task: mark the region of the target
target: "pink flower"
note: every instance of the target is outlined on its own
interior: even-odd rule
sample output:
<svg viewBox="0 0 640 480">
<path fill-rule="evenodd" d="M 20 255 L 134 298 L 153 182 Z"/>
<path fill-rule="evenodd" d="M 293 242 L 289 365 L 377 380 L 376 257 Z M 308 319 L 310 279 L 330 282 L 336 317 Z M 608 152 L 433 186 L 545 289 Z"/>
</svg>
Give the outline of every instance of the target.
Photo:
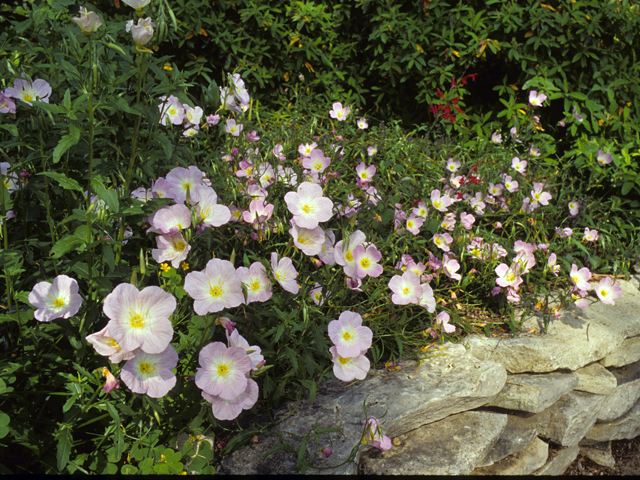
<svg viewBox="0 0 640 480">
<path fill-rule="evenodd" d="M 462 212 L 460 216 L 461 221 L 463 228 L 468 229 L 466 230 L 471 230 L 475 221 L 475 217 L 472 215 L 465 212 Z"/>
<path fill-rule="evenodd" d="M 496 284 L 502 287 L 516 287 L 521 284 L 523 280 L 520 275 L 517 268 L 507 266 L 505 263 L 501 263 L 495 268 L 495 272 L 499 277 L 495 280 Z"/>
<path fill-rule="evenodd" d="M 28 301 L 37 309 L 34 313 L 35 319 L 41 322 L 50 322 L 57 318 L 69 318 L 75 315 L 82 305 L 82 299 L 78 292 L 78 284 L 76 280 L 65 275 L 58 275 L 52 283 L 46 282 L 40 282 L 35 285 L 28 296 Z"/>
<path fill-rule="evenodd" d="M 362 162 L 356 166 L 356 173 L 360 181 L 365 185 L 370 182 L 372 178 L 376 172 L 376 168 L 374 165 L 366 166 L 364 162 Z"/>
<path fill-rule="evenodd" d="M 85 339 L 92 344 L 96 352 L 100 355 L 105 356 L 109 356 L 109 361 L 113 363 L 119 363 L 123 360 L 131 360 L 135 355 L 135 353 L 130 351 L 124 351 L 120 346 L 116 340 L 114 340 L 109 334 L 106 325 L 101 331 L 88 335 Z"/>
<path fill-rule="evenodd" d="M 298 274 L 294 267 L 290 258 L 284 257 L 278 261 L 276 252 L 271 252 L 271 264 L 274 275 L 276 279 L 283 289 L 290 292 L 290 293 L 297 294 L 299 290 L 299 286 L 295 280 Z"/>
<path fill-rule="evenodd" d="M 340 315 L 338 320 L 331 321 L 328 326 L 328 333 L 329 337 L 336 347 L 338 355 L 351 358 L 356 357 L 362 354 L 371 347 L 372 339 L 372 332 L 370 328 L 362 325 L 362 317 L 357 312 L 344 311 Z"/>
<path fill-rule="evenodd" d="M 244 349 L 251 361 L 251 370 L 259 370 L 264 362 L 264 358 L 261 354 L 261 348 L 254 345 L 250 345 L 246 339 L 240 335 L 238 331 L 234 329 L 231 333 L 225 331 L 229 347 L 238 347 Z"/>
<path fill-rule="evenodd" d="M 619 282 L 616 280 L 615 285 L 610 277 L 606 277 L 601 279 L 596 289 L 596 293 L 599 299 L 605 304 L 614 305 L 614 299 L 621 297 L 622 293 L 621 287 Z"/>
<path fill-rule="evenodd" d="M 119 388 L 120 381 L 113 376 L 113 375 L 107 368 L 103 368 L 102 372 L 104 377 L 106 378 L 106 382 L 103 388 L 104 392 L 108 394 L 111 390 Z"/>
<path fill-rule="evenodd" d="M 578 267 L 573 263 L 570 273 L 570 277 L 574 284 L 579 290 L 588 291 L 592 288 L 589 282 L 591 277 L 591 273 L 588 268 L 584 267 L 584 268 L 578 270 Z"/>
<path fill-rule="evenodd" d="M 600 166 L 611 163 L 612 161 L 612 154 L 610 153 L 604 153 L 603 150 L 599 150 L 598 155 L 596 160 Z"/>
<path fill-rule="evenodd" d="M 153 213 L 149 220 L 151 226 L 146 233 L 160 233 L 168 235 L 173 235 L 191 226 L 191 212 L 189 208 L 180 202 L 179 204 L 165 206 Z"/>
<path fill-rule="evenodd" d="M 568 203 L 569 212 L 571 216 L 576 216 L 578 213 L 581 206 L 577 201 L 573 200 Z"/>
<path fill-rule="evenodd" d="M 335 235 L 332 231 L 328 230 L 324 232 L 325 236 L 324 242 L 321 248 L 321 251 L 317 254 L 321 261 L 328 265 L 332 265 L 336 264 L 335 259 L 334 247 L 335 241 Z"/>
<path fill-rule="evenodd" d="M 274 204 L 267 204 L 265 201 L 258 199 L 250 201 L 249 210 L 243 212 L 243 218 L 245 222 L 251 224 L 255 227 L 271 218 L 274 207 Z"/>
<path fill-rule="evenodd" d="M 451 333 L 455 331 L 456 327 L 449 324 L 450 317 L 447 312 L 441 311 L 436 317 L 435 321 L 436 325 L 438 325 L 440 329 L 447 333 Z"/>
<path fill-rule="evenodd" d="M 8 96 L 4 92 L 0 92 L 0 113 L 16 113 L 16 108 L 15 101 Z"/>
<path fill-rule="evenodd" d="M 284 197 L 286 203 L 289 210 L 293 215 L 294 222 L 300 227 L 312 229 L 317 227 L 318 223 L 328 221 L 332 215 L 333 202 L 328 198 L 322 196 L 322 187 L 308 182 L 304 182 L 299 185 L 297 192 L 288 192 Z"/>
<path fill-rule="evenodd" d="M 210 115 L 206 117 L 206 124 L 212 126 L 218 124 L 220 120 L 220 116 L 216 114 L 217 115 Z"/>
<path fill-rule="evenodd" d="M 241 124 L 236 125 L 236 121 L 233 119 L 228 119 L 226 123 L 225 130 L 228 134 L 229 133 L 234 136 L 238 137 L 240 133 L 243 129 L 243 125 Z"/>
<path fill-rule="evenodd" d="M 39 101 L 49 103 L 49 98 L 51 94 L 51 86 L 44 79 L 37 79 L 33 82 L 26 80 L 23 78 L 19 78 L 15 80 L 13 87 L 5 88 L 4 95 L 16 99 L 20 99 L 31 106 L 33 101 Z"/>
<path fill-rule="evenodd" d="M 449 245 L 453 242 L 453 238 L 448 232 L 443 234 L 436 234 L 433 236 L 433 240 L 436 246 L 442 250 L 446 252 L 450 251 Z"/>
<path fill-rule="evenodd" d="M 498 144 L 502 143 L 502 136 L 500 133 L 496 132 L 495 131 L 492 135 L 491 139 L 493 143 Z"/>
<path fill-rule="evenodd" d="M 344 241 L 342 240 L 335 244 L 334 251 L 334 258 L 336 263 L 344 267 L 345 274 L 350 277 L 356 277 L 355 268 L 355 263 L 353 255 L 353 250 L 359 245 L 363 244 L 366 238 L 365 234 L 359 230 L 357 230 L 349 236 L 348 242 L 348 246 L 345 250 L 343 247 Z"/>
<path fill-rule="evenodd" d="M 172 370 L 176 368 L 178 361 L 178 355 L 172 346 L 168 345 L 161 353 L 152 354 L 137 350 L 136 355 L 133 359 L 128 360 L 122 369 L 120 375 L 123 381 L 132 392 L 142 394 L 146 394 L 150 397 L 155 398 L 159 398 L 163 397 L 175 386 L 176 378 Z"/>
<path fill-rule="evenodd" d="M 197 371 L 195 378 L 196 385 L 206 393 L 210 395 L 218 395 L 225 400 L 232 400 L 246 390 L 248 381 L 246 374 L 250 372 L 252 365 L 251 360 L 244 349 L 240 347 L 227 347 L 221 342 L 213 342 L 204 347 L 199 353 L 199 362 L 201 367 Z"/>
<path fill-rule="evenodd" d="M 450 258 L 445 254 L 442 267 L 444 272 L 446 276 L 455 280 L 461 280 L 461 274 L 455 273 L 460 269 L 460 265 L 458 261 L 453 258 Z"/>
<path fill-rule="evenodd" d="M 210 395 L 203 391 L 202 396 L 206 401 L 212 404 L 212 413 L 217 420 L 233 420 L 244 410 L 248 410 L 254 406 L 258 399 L 259 392 L 259 388 L 256 382 L 252 379 L 248 377 L 246 389 L 234 398 L 230 400 L 226 400 L 220 395 Z"/>
<path fill-rule="evenodd" d="M 369 157 L 376 155 L 377 151 L 377 146 L 369 146 L 367 149 L 367 153 Z"/>
<path fill-rule="evenodd" d="M 248 131 L 246 135 L 247 141 L 247 142 L 252 143 L 256 142 L 260 140 L 260 137 L 257 135 L 256 130 L 254 130 L 249 133 Z"/>
<path fill-rule="evenodd" d="M 202 186 L 191 193 L 191 202 L 196 205 L 196 211 L 204 227 L 208 228 L 213 227 L 218 227 L 229 222 L 231 218 L 231 210 L 226 206 L 217 204 L 217 194 L 212 188 Z"/>
<path fill-rule="evenodd" d="M 368 275 L 372 277 L 377 277 L 382 274 L 383 270 L 382 266 L 378 264 L 382 256 L 381 252 L 372 244 L 366 247 L 366 251 L 364 245 L 360 244 L 353 249 L 353 259 L 355 267 L 355 272 L 358 278 L 363 278 Z"/>
<path fill-rule="evenodd" d="M 439 211 L 443 212 L 447 211 L 447 207 L 451 205 L 451 198 L 447 195 L 441 196 L 440 191 L 436 189 L 431 192 L 430 199 L 435 209 L 439 210 Z"/>
<path fill-rule="evenodd" d="M 312 171 L 312 173 L 320 174 L 330 165 L 331 161 L 330 157 L 325 157 L 323 151 L 319 149 L 314 149 L 309 156 L 304 158 L 302 163 L 303 167 Z"/>
<path fill-rule="evenodd" d="M 424 224 L 425 218 L 417 217 L 412 213 L 407 220 L 406 225 L 406 230 L 415 235 L 419 235 L 419 228 Z"/>
<path fill-rule="evenodd" d="M 594 229 L 590 230 L 589 229 L 588 227 L 585 227 L 584 236 L 584 240 L 587 241 L 591 242 L 595 242 L 598 240 L 599 236 L 598 232 Z"/>
<path fill-rule="evenodd" d="M 541 106 L 542 106 L 543 102 L 547 99 L 546 95 L 542 93 L 538 94 L 535 90 L 531 90 L 529 94 L 529 104 L 536 107 Z"/>
<path fill-rule="evenodd" d="M 364 440 L 368 443 L 383 451 L 391 449 L 392 444 L 390 438 L 384 435 L 385 431 L 380 422 L 376 417 L 371 417 L 366 421 L 365 430 L 365 435 Z"/>
<path fill-rule="evenodd" d="M 332 346 L 329 350 L 332 356 L 333 366 L 333 371 L 336 378 L 343 381 L 348 382 L 357 379 L 361 380 L 365 378 L 370 368 L 370 362 L 363 352 L 359 356 L 353 357 L 341 357 L 337 352 L 337 346 Z"/>
<path fill-rule="evenodd" d="M 453 231 L 456 223 L 455 214 L 453 213 L 447 213 L 441 224 L 441 227 L 449 231 Z"/>
<path fill-rule="evenodd" d="M 343 108 L 341 103 L 335 103 L 332 105 L 333 109 L 329 112 L 331 118 L 335 118 L 339 121 L 344 121 L 350 113 L 350 107 L 345 107 Z"/>
<path fill-rule="evenodd" d="M 321 306 L 324 302 L 324 298 L 325 298 L 323 294 L 322 287 L 319 283 L 316 283 L 312 289 L 310 291 L 310 295 L 313 301 L 316 305 Z"/>
<path fill-rule="evenodd" d="M 357 123 L 358 128 L 363 130 L 367 128 L 368 126 L 367 122 L 366 122 L 365 118 L 362 118 L 358 120 Z"/>
<path fill-rule="evenodd" d="M 215 320 L 215 324 L 221 326 L 225 329 L 225 333 L 228 337 L 235 329 L 235 327 L 236 323 L 231 321 L 228 317 L 219 317 Z"/>
<path fill-rule="evenodd" d="M 421 217 L 426 219 L 428 212 L 428 208 L 425 202 L 421 200 L 418 204 L 418 206 L 413 209 L 412 212 L 416 217 Z"/>
<path fill-rule="evenodd" d="M 526 170 L 527 162 L 519 159 L 518 157 L 514 157 L 512 160 L 512 168 L 518 172 L 524 175 Z"/>
<path fill-rule="evenodd" d="M 512 179 L 510 176 L 506 175 L 504 179 L 505 188 L 511 193 L 513 193 L 518 190 L 518 182 Z"/>
<path fill-rule="evenodd" d="M 263 302 L 268 300 L 272 296 L 271 286 L 271 282 L 267 276 L 265 268 L 260 262 L 254 262 L 249 268 L 243 267 L 238 267 L 236 274 L 240 281 L 246 288 L 246 304 L 253 302 Z"/>
<path fill-rule="evenodd" d="M 157 249 L 152 249 L 152 257 L 159 263 L 170 261 L 174 268 L 178 268 L 182 261 L 186 260 L 191 247 L 186 241 L 181 233 L 177 233 L 173 235 L 160 235 L 156 237 Z"/>
<path fill-rule="evenodd" d="M 561 268 L 560 265 L 557 265 L 557 256 L 555 253 L 551 253 L 549 256 L 547 264 L 547 268 L 556 276 L 558 276 L 558 272 L 559 272 Z"/>
<path fill-rule="evenodd" d="M 325 242 L 325 234 L 322 228 L 318 226 L 312 229 L 302 228 L 298 226 L 292 221 L 292 227 L 289 232 L 293 238 L 295 246 L 302 250 L 305 255 L 311 256 L 319 254 L 322 250 L 323 245 Z"/>
<path fill-rule="evenodd" d="M 75 17 L 72 17 L 72 19 L 81 29 L 83 33 L 91 33 L 97 30 L 102 24 L 100 17 L 93 11 L 88 11 L 85 7 L 81 6 L 79 10 L 79 16 Z"/>
<path fill-rule="evenodd" d="M 184 119 L 184 108 L 178 98 L 172 95 L 167 98 L 165 95 L 158 98 L 164 102 L 159 105 L 161 116 L 160 123 L 166 126 L 168 122 L 175 125 L 182 124 Z"/>
<path fill-rule="evenodd" d="M 455 162 L 453 158 L 449 158 L 447 161 L 446 166 L 447 170 L 448 170 L 455 173 L 460 167 L 461 163 L 456 161 Z"/>
<path fill-rule="evenodd" d="M 187 126 L 190 125 L 198 126 L 202 118 L 203 112 L 202 108 L 198 106 L 192 107 L 186 104 L 183 104 L 184 112 L 184 119 Z"/>
<path fill-rule="evenodd" d="M 393 293 L 391 299 L 394 304 L 399 305 L 404 305 L 412 303 L 418 304 L 423 293 L 418 275 L 407 270 L 402 276 L 396 275 L 392 277 L 388 284 Z"/>
<path fill-rule="evenodd" d="M 301 155 L 306 157 L 311 155 L 312 151 L 317 147 L 317 145 L 314 141 L 310 144 L 300 144 L 298 150 L 298 151 Z"/>
<path fill-rule="evenodd" d="M 137 25 L 131 25 L 130 29 L 133 39 L 136 44 L 138 51 L 147 51 L 149 50 L 140 48 L 148 43 L 152 38 L 154 33 L 154 29 L 156 25 L 151 19 L 151 17 L 147 17 L 146 19 L 139 18 Z"/>
<path fill-rule="evenodd" d="M 572 235 L 572 229 L 568 227 L 561 229 L 558 227 L 555 228 L 555 233 L 561 238 L 566 238 Z"/>
<path fill-rule="evenodd" d="M 422 292 L 418 304 L 424 308 L 431 313 L 435 312 L 436 307 L 436 303 L 433 291 L 428 283 L 421 284 Z"/>
<path fill-rule="evenodd" d="M 540 183 L 535 183 L 533 187 L 534 189 L 530 192 L 533 199 L 543 205 L 548 205 L 549 200 L 552 198 L 551 194 L 547 192 L 543 192 L 544 184 Z"/>
<path fill-rule="evenodd" d="M 184 289 L 194 300 L 194 310 L 199 315 L 204 315 L 210 312 L 216 312 L 241 305 L 244 301 L 241 283 L 231 262 L 226 260 L 214 259 L 208 261 L 204 271 L 198 272 L 192 272 L 187 275 L 184 282 Z"/>
</svg>

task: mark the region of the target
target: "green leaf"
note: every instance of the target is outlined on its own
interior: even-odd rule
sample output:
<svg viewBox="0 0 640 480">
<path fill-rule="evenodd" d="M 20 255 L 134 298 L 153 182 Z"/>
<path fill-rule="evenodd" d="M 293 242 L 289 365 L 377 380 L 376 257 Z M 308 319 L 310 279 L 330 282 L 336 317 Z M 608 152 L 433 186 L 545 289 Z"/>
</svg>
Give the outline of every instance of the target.
<svg viewBox="0 0 640 480">
<path fill-rule="evenodd" d="M 77 181 L 68 177 L 64 173 L 50 172 L 42 172 L 41 175 L 44 175 L 57 181 L 59 186 L 65 189 L 70 190 L 75 190 L 83 193 L 83 189 Z"/>
<path fill-rule="evenodd" d="M 66 253 L 71 250 L 76 249 L 85 243 L 85 242 L 74 236 L 67 236 L 57 241 L 51 250 L 50 255 L 51 258 L 59 258 Z"/>
<path fill-rule="evenodd" d="M 16 125 L 14 124 L 0 124 L 0 128 L 4 129 L 10 132 L 12 136 L 18 136 L 18 130 Z"/>
<path fill-rule="evenodd" d="M 167 160 L 171 160 L 170 159 L 173 153 L 173 146 L 169 139 L 168 140 L 167 136 L 162 133 L 155 135 L 155 138 L 160 144 L 165 154 Z"/>
<path fill-rule="evenodd" d="M 121 466 L 121 474 L 126 475 L 133 475 L 137 473 L 138 473 L 138 468 L 132 465 L 128 464 Z"/>
<path fill-rule="evenodd" d="M 622 195 L 626 195 L 630 192 L 634 185 L 634 182 L 628 181 L 623 184 L 621 192 Z"/>
<path fill-rule="evenodd" d="M 57 466 L 58 470 L 62 472 L 65 468 L 68 462 L 71 450 L 72 444 L 72 437 L 70 428 L 66 428 L 60 432 L 58 439 L 57 450 Z"/>
<path fill-rule="evenodd" d="M 53 164 L 58 163 L 62 155 L 70 148 L 78 143 L 80 139 L 80 130 L 72 124 L 70 124 L 70 135 L 65 135 L 61 138 L 53 152 Z"/>
<path fill-rule="evenodd" d="M 102 182 L 101 177 L 95 177 L 91 179 L 91 184 L 94 190 L 97 194 L 100 199 L 102 199 L 109 208 L 113 213 L 119 213 L 119 203 L 117 194 L 115 190 L 107 189 Z"/>
</svg>

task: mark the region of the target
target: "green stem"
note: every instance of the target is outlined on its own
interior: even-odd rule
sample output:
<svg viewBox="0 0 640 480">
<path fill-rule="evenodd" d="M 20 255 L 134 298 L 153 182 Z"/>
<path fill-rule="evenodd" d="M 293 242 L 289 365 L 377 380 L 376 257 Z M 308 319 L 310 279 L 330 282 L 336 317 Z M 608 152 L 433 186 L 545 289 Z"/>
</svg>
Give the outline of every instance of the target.
<svg viewBox="0 0 640 480">
<path fill-rule="evenodd" d="M 44 176 L 44 182 L 45 204 L 46 208 L 47 220 L 49 227 L 51 237 L 52 241 L 52 245 L 56 243 L 57 239 L 51 216 L 50 207 L 50 198 L 48 192 L 48 177 Z M 42 172 L 46 172 L 47 170 L 44 149 L 44 143 L 42 133 L 43 122 L 39 122 L 40 155 Z M 56 275 L 58 274 L 57 267 L 55 267 Z"/>
<path fill-rule="evenodd" d="M 88 133 L 89 157 L 86 206 L 87 214 L 87 247 L 92 243 L 92 237 L 91 230 L 92 226 L 91 213 L 91 194 L 92 192 L 91 181 L 93 177 L 93 162 L 94 158 L 93 147 L 94 123 L 94 118 L 93 95 L 94 91 L 93 58 L 91 36 L 88 37 L 89 47 L 89 86 L 88 109 L 89 118 Z M 92 269 L 93 265 L 93 257 L 90 250 L 88 253 L 88 277 L 89 297 L 91 300 L 93 291 L 92 279 L 93 273 Z"/>
</svg>

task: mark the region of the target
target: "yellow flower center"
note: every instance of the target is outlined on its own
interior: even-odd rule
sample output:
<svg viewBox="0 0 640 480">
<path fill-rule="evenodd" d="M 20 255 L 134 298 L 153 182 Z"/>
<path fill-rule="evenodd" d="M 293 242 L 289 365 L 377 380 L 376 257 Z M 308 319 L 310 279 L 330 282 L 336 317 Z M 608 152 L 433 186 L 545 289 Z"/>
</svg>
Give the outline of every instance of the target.
<svg viewBox="0 0 640 480">
<path fill-rule="evenodd" d="M 371 264 L 371 263 L 368 258 L 363 258 L 360 262 L 361 267 L 365 269 L 369 268 Z"/>
<path fill-rule="evenodd" d="M 222 376 L 226 376 L 229 372 L 230 370 L 228 365 L 224 364 L 221 364 L 217 366 L 217 371 L 218 375 Z"/>
<path fill-rule="evenodd" d="M 177 112 L 175 107 L 170 107 L 168 111 L 168 114 L 171 116 L 175 116 Z"/>
<path fill-rule="evenodd" d="M 110 346 L 116 348 L 120 349 L 120 347 L 118 343 L 113 339 L 108 339 L 106 343 Z"/>
<path fill-rule="evenodd" d="M 181 252 L 185 250 L 186 246 L 184 242 L 182 241 L 177 241 L 175 244 L 175 248 L 176 250 Z"/>
<path fill-rule="evenodd" d="M 575 284 L 579 283 L 580 279 L 577 275 L 573 275 L 572 277 L 571 275 L 571 278 Z"/>
<path fill-rule="evenodd" d="M 319 301 L 321 299 L 322 295 L 322 294 L 323 293 L 319 292 L 314 295 L 314 296 L 317 301 Z"/>
<path fill-rule="evenodd" d="M 298 242 L 299 243 L 305 245 L 308 243 L 309 239 L 305 237 L 302 235 L 300 235 L 297 240 Z"/>
<path fill-rule="evenodd" d="M 474 248 L 471 253 L 472 253 L 473 256 L 480 256 L 480 252 L 478 248 Z"/>
<path fill-rule="evenodd" d="M 252 167 L 248 167 L 246 170 L 246 173 L 249 175 L 253 174 L 252 173 L 252 169 L 253 171 Z"/>
<path fill-rule="evenodd" d="M 215 298 L 219 297 L 220 296 L 224 293 L 224 291 L 220 286 L 216 285 L 217 286 L 210 286 L 210 295 Z"/>
<path fill-rule="evenodd" d="M 25 94 L 23 97 L 23 98 L 25 102 L 29 102 L 34 100 L 34 98 L 33 96 L 29 94 Z"/>
<path fill-rule="evenodd" d="M 251 290 L 256 291 L 258 291 L 260 288 L 260 283 L 258 280 L 254 280 L 250 285 Z"/>
<path fill-rule="evenodd" d="M 140 314 L 136 313 L 134 313 L 130 318 L 130 324 L 132 328 L 142 328 L 145 324 L 145 320 Z"/>
<path fill-rule="evenodd" d="M 404 287 L 402 291 L 403 294 L 407 295 L 410 291 L 411 290 L 407 287 Z"/>
<path fill-rule="evenodd" d="M 145 375 L 150 375 L 156 372 L 156 364 L 150 364 L 146 362 L 140 362 L 139 367 L 140 373 L 144 374 Z"/>
<path fill-rule="evenodd" d="M 318 162 L 316 162 L 315 164 L 314 162 L 313 168 L 316 170 L 320 171 L 322 168 L 322 164 Z"/>
<path fill-rule="evenodd" d="M 58 298 L 54 300 L 53 305 L 54 308 L 60 308 L 64 306 L 65 305 L 65 301 L 62 297 L 58 297 Z"/>
<path fill-rule="evenodd" d="M 306 204 L 302 206 L 302 211 L 305 213 L 309 214 L 312 210 L 311 206 L 310 206 L 307 204 Z"/>
<path fill-rule="evenodd" d="M 349 358 L 344 358 L 340 356 L 338 356 L 338 360 L 340 364 L 345 365 L 352 359 Z"/>
<path fill-rule="evenodd" d="M 343 334 L 343 339 L 346 341 L 352 340 L 350 339 L 354 337 L 353 336 L 350 332 L 345 331 Z"/>
<path fill-rule="evenodd" d="M 506 282 L 511 282 L 515 281 L 516 276 L 515 275 L 513 272 L 511 272 L 507 274 L 505 278 L 508 281 Z"/>
<path fill-rule="evenodd" d="M 602 297 L 606 297 L 607 296 L 609 292 L 605 289 L 601 289 L 600 292 L 600 294 Z"/>
<path fill-rule="evenodd" d="M 351 251 L 347 251 L 345 255 L 345 259 L 349 262 L 352 262 L 353 260 L 353 255 Z"/>
<path fill-rule="evenodd" d="M 437 200 L 433 202 L 434 205 L 436 209 L 439 209 L 441 205 L 441 201 L 439 200 Z"/>
<path fill-rule="evenodd" d="M 414 222 L 412 221 L 408 221 L 407 223 L 407 227 L 410 229 L 413 228 Z"/>
<path fill-rule="evenodd" d="M 275 274 L 276 278 L 280 281 L 287 278 L 280 272 L 275 272 Z"/>
<path fill-rule="evenodd" d="M 368 176 L 366 172 L 362 172 L 361 174 L 361 178 L 365 179 L 369 177 Z"/>
<path fill-rule="evenodd" d="M 440 246 L 442 243 L 442 239 L 438 237 L 434 239 L 434 241 L 436 244 L 436 245 Z"/>
</svg>

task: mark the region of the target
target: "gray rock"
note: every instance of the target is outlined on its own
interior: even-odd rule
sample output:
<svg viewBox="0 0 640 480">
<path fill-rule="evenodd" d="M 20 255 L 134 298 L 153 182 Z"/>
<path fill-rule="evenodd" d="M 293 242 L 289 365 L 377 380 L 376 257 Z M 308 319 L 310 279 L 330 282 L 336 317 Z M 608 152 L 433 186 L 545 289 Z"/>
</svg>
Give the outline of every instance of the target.
<svg viewBox="0 0 640 480">
<path fill-rule="evenodd" d="M 575 459 L 579 452 L 579 445 L 573 445 L 573 446 L 561 448 L 560 451 L 556 452 L 552 459 L 551 457 L 544 466 L 538 470 L 534 472 L 534 475 L 542 475 L 555 476 L 562 475 Z"/>
<path fill-rule="evenodd" d="M 514 415 L 507 415 L 507 425 L 496 443 L 482 460 L 478 462 L 477 467 L 482 467 L 489 466 L 516 452 L 523 450 L 528 447 L 536 436 L 538 419 L 534 416 L 528 417 L 522 417 Z"/>
<path fill-rule="evenodd" d="M 419 428 L 396 438 L 401 443 L 387 451 L 381 451 L 375 448 L 363 453 L 361 457 L 360 466 L 363 474 L 382 475 L 386 474 L 405 475 L 467 475 L 474 469 L 476 464 L 487 452 L 497 440 L 507 423 L 507 415 L 488 412 L 473 411 L 450 416 L 445 419 Z"/>
<path fill-rule="evenodd" d="M 634 337 L 632 338 L 627 338 L 617 350 L 600 361 L 601 364 L 606 367 L 621 367 L 640 361 L 640 337 Z"/>
<path fill-rule="evenodd" d="M 365 420 L 363 405 L 366 399 L 367 415 L 381 419 L 389 437 L 399 436 L 424 425 L 438 421 L 450 415 L 482 406 L 492 400 L 502 388 L 506 380 L 506 372 L 502 366 L 494 362 L 480 361 L 461 345 L 447 344 L 444 355 L 424 360 L 420 366 L 415 362 L 403 362 L 404 369 L 398 372 L 372 371 L 366 379 L 350 386 L 338 380 L 332 379 L 319 392 L 313 405 L 304 400 L 279 429 L 283 435 L 290 434 L 287 440 L 296 451 L 300 444 L 296 437 L 304 437 L 317 422 L 318 428 L 337 428 L 342 432 L 321 436 L 317 443 L 312 435 L 307 447 L 309 454 L 329 445 L 334 453 L 329 459 L 315 457 L 314 466 L 327 467 L 345 462 L 349 457 L 352 450 L 361 441 Z M 243 449 L 229 456 L 223 464 L 227 474 L 244 473 L 260 474 L 263 464 L 250 468 L 245 460 Z M 310 470 L 310 473 L 326 473 L 339 474 L 354 473 L 357 456 L 353 461 L 334 470 Z M 272 447 L 263 447 L 259 444 L 251 447 L 262 455 Z M 281 409 L 275 416 L 280 419 L 289 414 L 289 409 Z"/>
<path fill-rule="evenodd" d="M 557 402 L 540 413 L 538 427 L 539 435 L 563 446 L 572 446 L 578 444 L 595 423 L 601 405 L 605 398 L 604 396 L 578 391 L 572 391 L 560 398 Z"/>
<path fill-rule="evenodd" d="M 219 473 L 225 474 L 246 475 L 284 475 L 296 473 L 296 468 L 297 458 L 295 454 L 280 450 L 263 459 L 263 457 L 268 451 L 280 443 L 278 436 L 274 435 L 269 435 L 260 437 L 260 443 L 247 446 L 222 460 Z M 355 464 L 353 467 L 353 473 L 355 473 Z"/>
<path fill-rule="evenodd" d="M 593 363 L 575 371 L 579 378 L 579 383 L 575 390 L 578 390 L 603 395 L 608 395 L 617 387 L 617 379 L 606 368 L 599 363 Z"/>
<path fill-rule="evenodd" d="M 617 381 L 617 386 L 605 399 L 598 416 L 598 422 L 610 422 L 620 417 L 630 410 L 640 396 L 640 362 L 620 368 L 610 370 L 612 374 Z"/>
<path fill-rule="evenodd" d="M 615 460 L 612 455 L 611 446 L 611 441 L 603 442 L 597 442 L 588 440 L 584 440 L 579 443 L 580 450 L 580 454 L 585 457 L 602 466 L 611 468 L 615 466 Z"/>
<path fill-rule="evenodd" d="M 637 402 L 626 414 L 614 421 L 606 423 L 597 423 L 592 428 L 585 436 L 588 440 L 603 441 L 625 439 L 633 439 L 640 434 L 640 402 Z"/>
<path fill-rule="evenodd" d="M 545 464 L 547 460 L 549 447 L 547 443 L 540 439 L 535 437 L 526 448 L 510 455 L 503 459 L 489 466 L 477 468 L 471 472 L 471 475 L 528 475 Z"/>
<path fill-rule="evenodd" d="M 557 320 L 552 321 L 546 335 L 536 335 L 528 334 L 506 339 L 471 336 L 468 341 L 473 355 L 480 359 L 495 361 L 502 364 L 511 373 L 540 372 L 549 372 L 561 369 L 575 370 L 615 352 L 626 338 L 640 335 L 640 297 L 637 290 L 628 282 L 620 280 L 623 296 L 617 300 L 614 306 L 597 303 L 585 309 L 570 308 Z M 524 321 L 524 328 L 541 330 L 540 319 L 534 316 Z"/>
<path fill-rule="evenodd" d="M 580 377 L 573 373 L 552 372 L 547 374 L 524 374 L 508 375 L 506 383 L 499 395 L 487 406 L 492 406 L 535 413 L 540 412 L 554 403 L 561 397 L 578 386 Z"/>
</svg>

